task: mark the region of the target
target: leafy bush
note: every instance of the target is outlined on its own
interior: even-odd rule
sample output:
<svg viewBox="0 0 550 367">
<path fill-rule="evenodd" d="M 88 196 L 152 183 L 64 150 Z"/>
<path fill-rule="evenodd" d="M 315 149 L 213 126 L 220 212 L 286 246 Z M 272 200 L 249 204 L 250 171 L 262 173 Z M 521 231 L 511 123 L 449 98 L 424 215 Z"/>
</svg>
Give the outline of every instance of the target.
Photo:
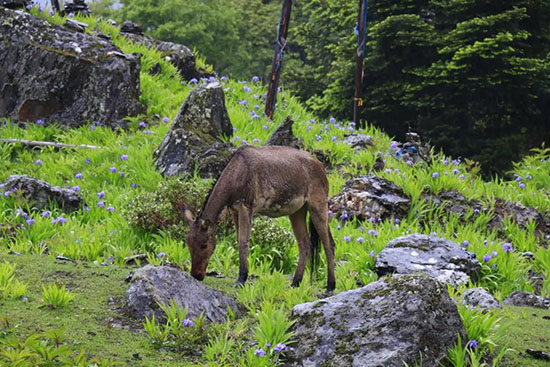
<svg viewBox="0 0 550 367">
<path fill-rule="evenodd" d="M 43 300 L 49 307 L 54 308 L 59 308 L 66 307 L 70 301 L 74 299 L 75 295 L 65 290 L 65 284 L 60 287 L 53 283 L 47 286 L 43 286 Z"/>
<path fill-rule="evenodd" d="M 27 286 L 14 278 L 14 275 L 16 266 L 6 262 L 0 265 L 0 299 L 16 299 L 22 297 L 26 291 Z"/>
<path fill-rule="evenodd" d="M 184 214 L 184 209 L 188 208 L 195 214 L 199 212 L 207 196 L 212 181 L 195 178 L 171 178 L 158 184 L 157 190 L 153 192 L 143 191 L 125 205 L 124 212 L 130 224 L 146 232 L 150 231 L 155 232 L 164 231 L 169 233 L 172 237 L 183 239 L 188 231 L 188 227 Z"/>
</svg>

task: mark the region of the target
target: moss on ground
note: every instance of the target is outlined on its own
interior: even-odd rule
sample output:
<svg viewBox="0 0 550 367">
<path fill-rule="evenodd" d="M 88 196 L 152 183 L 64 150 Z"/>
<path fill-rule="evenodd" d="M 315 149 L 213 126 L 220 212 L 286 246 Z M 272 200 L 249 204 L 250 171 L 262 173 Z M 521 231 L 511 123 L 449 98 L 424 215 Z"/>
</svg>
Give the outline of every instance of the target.
<svg viewBox="0 0 550 367">
<path fill-rule="evenodd" d="M 536 359 L 526 353 L 526 349 L 530 349 L 542 351 L 550 354 L 550 310 L 527 307 L 516 307 L 506 306 L 502 312 L 503 320 L 508 321 L 508 329 L 504 337 L 503 344 L 515 349 L 505 356 L 501 362 L 500 367 L 550 367 L 550 361 Z"/>
<path fill-rule="evenodd" d="M 15 328 L 17 334 L 21 340 L 35 333 L 65 328 L 65 342 L 73 346 L 75 350 L 84 349 L 91 356 L 101 360 L 109 358 L 129 366 L 186 366 L 195 365 L 198 361 L 196 356 L 183 357 L 179 354 L 154 349 L 148 337 L 143 331 L 141 323 L 126 316 L 123 309 L 128 283 L 124 280 L 134 268 L 129 266 L 104 266 L 97 264 L 77 263 L 58 261 L 49 256 L 29 255 L 14 256 L 0 254 L 0 264 L 6 261 L 17 265 L 15 278 L 29 285 L 25 294 L 26 300 L 0 300 L 0 332 L 8 323 L 10 328 Z M 65 285 L 68 291 L 77 295 L 66 308 L 52 309 L 45 305 L 42 299 L 42 286 L 52 283 Z M 228 290 L 232 289 L 227 279 L 207 279 L 208 286 Z"/>
</svg>

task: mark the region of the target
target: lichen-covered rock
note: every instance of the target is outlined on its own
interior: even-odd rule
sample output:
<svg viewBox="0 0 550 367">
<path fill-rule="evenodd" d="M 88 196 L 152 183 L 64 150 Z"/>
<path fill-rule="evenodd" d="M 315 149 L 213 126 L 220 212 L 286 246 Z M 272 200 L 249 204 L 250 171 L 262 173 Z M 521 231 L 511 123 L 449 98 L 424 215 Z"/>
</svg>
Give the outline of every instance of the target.
<svg viewBox="0 0 550 367">
<path fill-rule="evenodd" d="M 410 366 L 438 367 L 444 360 L 450 347 L 456 344 L 458 334 L 465 341 L 465 330 L 455 305 L 449 296 L 445 285 L 428 276 L 416 275 L 412 276 L 398 276 L 371 283 L 362 288 L 344 292 L 332 297 L 295 306 L 291 312 L 296 321 L 294 328 L 294 343 L 287 354 L 289 367 L 314 367 L 323 366 L 342 367 L 403 367 L 405 362 Z"/>
<path fill-rule="evenodd" d="M 230 136 L 234 133 L 226 109 L 223 88 L 218 82 L 197 86 L 189 95 L 182 105 L 169 131 L 158 148 L 154 152 L 155 165 L 163 176 L 172 176 L 184 174 L 193 174 L 196 168 L 201 177 L 218 177 L 230 158 L 235 148 L 231 143 L 225 143 L 220 139 L 223 135 Z"/>
<path fill-rule="evenodd" d="M 2 189 L 5 191 L 12 191 L 17 190 L 17 193 L 25 197 L 31 207 L 38 210 L 49 209 L 51 202 L 57 204 L 60 208 L 66 212 L 70 212 L 78 210 L 82 208 L 86 205 L 85 201 L 75 191 L 63 188 L 57 186 L 53 186 L 45 181 L 24 175 L 11 175 L 6 179 Z"/>
<path fill-rule="evenodd" d="M 504 200 L 500 198 L 495 198 L 494 208 L 490 208 L 487 204 L 477 200 L 468 199 L 463 195 L 456 191 L 443 191 L 436 194 L 430 193 L 422 193 L 423 199 L 433 203 L 447 212 L 458 216 L 463 219 L 469 211 L 477 211 L 492 214 L 492 218 L 488 224 L 489 228 L 494 229 L 500 232 L 503 228 L 505 219 L 508 218 L 524 229 L 529 229 L 529 222 L 534 222 L 536 225 L 536 234 L 541 237 L 545 235 L 550 235 L 550 219 L 546 217 L 534 208 L 528 207 L 518 203 Z"/>
<path fill-rule="evenodd" d="M 265 145 L 270 146 L 287 146 L 292 147 L 298 149 L 303 149 L 304 147 L 303 141 L 299 138 L 296 137 L 293 133 L 292 127 L 294 122 L 290 116 L 287 116 L 280 126 L 278 127 L 268 139 Z"/>
<path fill-rule="evenodd" d="M 115 46 L 108 41 L 91 35 L 72 31 L 64 27 L 52 24 L 25 12 L 11 10 L 0 7 L 0 87 L 0 116 L 23 121 L 36 121 L 40 119 L 47 123 L 56 122 L 69 127 L 76 127 L 92 121 L 101 121 L 104 125 L 117 126 L 124 117 L 137 115 L 143 111 L 139 98 L 140 93 L 139 82 L 140 62 L 136 56 L 124 54 Z"/>
<path fill-rule="evenodd" d="M 533 208 L 522 205 L 524 204 L 504 200 L 500 198 L 495 198 L 494 215 L 492 219 L 489 223 L 489 227 L 501 231 L 503 227 L 505 218 L 509 218 L 521 227 L 525 229 L 529 228 L 529 223 L 533 221 L 536 225 L 535 229 L 538 236 L 550 235 L 550 219 L 541 214 L 540 212 Z"/>
<path fill-rule="evenodd" d="M 493 296 L 493 295 L 483 288 L 478 287 L 474 288 L 466 289 L 462 294 L 462 299 L 465 304 L 468 305 L 485 310 L 489 310 L 497 308 L 499 309 L 503 307 Z"/>
<path fill-rule="evenodd" d="M 169 305 L 172 300 L 187 309 L 187 316 L 194 319 L 204 312 L 205 319 L 211 322 L 221 322 L 227 317 L 227 306 L 237 312 L 237 305 L 233 299 L 207 287 L 179 269 L 173 267 L 146 265 L 135 272 L 130 281 L 130 285 L 126 295 L 127 307 L 130 314 L 137 318 L 144 319 L 147 315 L 149 319 L 154 315 L 157 320 L 165 318 L 162 310 L 158 304 Z"/>
<path fill-rule="evenodd" d="M 142 44 L 150 48 L 155 48 L 160 51 L 163 58 L 173 64 L 178 70 L 183 79 L 188 80 L 201 77 L 205 75 L 205 73 L 196 69 L 195 55 L 189 48 L 183 45 L 154 39 L 135 32 L 125 33 L 125 37 L 135 43 Z M 124 22 L 123 26 L 128 22 Z"/>
<path fill-rule="evenodd" d="M 349 134 L 351 135 L 346 135 L 343 141 L 343 143 L 349 145 L 354 148 L 358 148 L 361 149 L 366 148 L 369 146 L 373 146 L 373 141 L 371 136 L 363 134 Z"/>
<path fill-rule="evenodd" d="M 362 176 L 350 180 L 346 182 L 342 191 L 329 199 L 329 208 L 336 217 L 343 219 L 351 219 L 353 216 L 360 220 L 378 219 L 383 220 L 390 218 L 401 219 L 407 215 L 410 206 L 411 200 L 403 191 L 403 190 L 387 179 L 375 176 Z"/>
<path fill-rule="evenodd" d="M 399 237 L 389 242 L 385 248 L 375 258 L 375 270 L 379 276 L 395 273 L 400 274 L 408 274 L 425 273 L 443 282 L 454 285 L 467 284 L 471 277 L 474 281 L 478 278 L 481 267 L 474 253 L 466 250 L 452 241 L 437 237 L 420 234 L 413 234 Z"/>
<path fill-rule="evenodd" d="M 546 299 L 531 293 L 524 291 L 513 291 L 503 302 L 504 305 L 519 306 L 526 306 L 540 308 L 549 308 L 550 304 L 550 299 Z"/>
</svg>

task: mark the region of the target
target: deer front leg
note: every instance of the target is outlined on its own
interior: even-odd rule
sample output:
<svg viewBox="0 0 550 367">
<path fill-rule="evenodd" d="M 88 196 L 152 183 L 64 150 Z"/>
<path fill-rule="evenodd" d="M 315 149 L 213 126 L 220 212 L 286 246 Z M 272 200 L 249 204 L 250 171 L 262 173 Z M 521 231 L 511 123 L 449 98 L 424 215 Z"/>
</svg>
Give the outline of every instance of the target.
<svg viewBox="0 0 550 367">
<path fill-rule="evenodd" d="M 242 286 L 246 281 L 248 277 L 248 257 L 252 217 L 251 210 L 242 204 L 237 210 L 238 222 L 238 229 L 237 233 L 238 237 L 239 249 L 240 266 L 238 279 L 235 286 Z"/>
</svg>

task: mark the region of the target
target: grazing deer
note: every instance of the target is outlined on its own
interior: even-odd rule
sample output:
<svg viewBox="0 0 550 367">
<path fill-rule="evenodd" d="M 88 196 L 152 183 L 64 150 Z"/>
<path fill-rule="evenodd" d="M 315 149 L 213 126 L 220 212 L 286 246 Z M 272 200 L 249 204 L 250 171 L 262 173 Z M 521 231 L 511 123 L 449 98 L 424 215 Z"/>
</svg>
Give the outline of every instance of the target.
<svg viewBox="0 0 550 367">
<path fill-rule="evenodd" d="M 190 226 L 187 242 L 192 261 L 191 275 L 198 280 L 203 280 L 209 260 L 215 249 L 216 243 L 215 237 L 217 224 L 220 214 L 224 208 L 228 208 L 232 214 L 236 229 L 239 246 L 240 268 L 236 285 L 244 284 L 248 276 L 248 255 L 252 218 L 257 214 L 273 217 L 288 215 L 299 246 L 299 258 L 292 285 L 297 287 L 302 280 L 307 259 L 311 254 L 313 261 L 320 237 L 326 255 L 328 271 L 327 276 L 327 292 L 335 289 L 334 260 L 334 243 L 328 224 L 328 195 L 329 187 L 323 165 L 315 158 L 306 152 L 283 146 L 267 146 L 263 147 L 243 146 L 236 151 L 222 173 L 210 194 L 199 218 L 195 219 L 189 210 L 185 210 L 185 216 Z M 307 236 L 306 215 L 309 210 L 310 216 L 310 225 L 311 239 Z"/>
</svg>

